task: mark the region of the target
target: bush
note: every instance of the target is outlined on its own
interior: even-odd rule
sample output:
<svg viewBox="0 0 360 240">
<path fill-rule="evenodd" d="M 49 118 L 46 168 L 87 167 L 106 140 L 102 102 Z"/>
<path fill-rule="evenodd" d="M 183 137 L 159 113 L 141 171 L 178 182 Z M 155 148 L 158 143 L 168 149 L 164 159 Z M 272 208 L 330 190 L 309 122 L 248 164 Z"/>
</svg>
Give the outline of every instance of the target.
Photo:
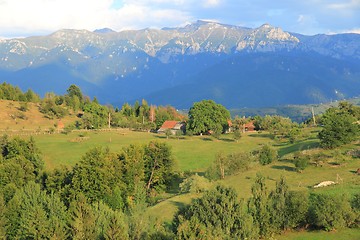
<svg viewBox="0 0 360 240">
<path fill-rule="evenodd" d="M 290 191 L 286 197 L 286 227 L 294 228 L 305 224 L 306 222 L 307 213 L 308 209 L 308 197 L 307 193 L 304 192 Z"/>
<path fill-rule="evenodd" d="M 296 152 L 294 155 L 294 164 L 297 171 L 300 172 L 304 170 L 308 165 L 310 160 L 310 157 L 302 152 Z"/>
<path fill-rule="evenodd" d="M 360 222 L 360 193 L 358 193 L 354 195 L 351 201 L 351 205 L 354 212 L 356 216 L 356 221 L 359 222 Z"/>
<path fill-rule="evenodd" d="M 23 112 L 24 112 L 28 111 L 29 107 L 28 108 L 28 103 L 26 102 L 21 102 L 20 105 L 19 110 Z"/>
<path fill-rule="evenodd" d="M 199 193 L 208 190 L 210 184 L 208 180 L 204 177 L 203 177 L 196 174 L 187 178 L 179 185 L 181 193 L 189 193 L 187 192 L 194 193 Z"/>
<path fill-rule="evenodd" d="M 266 165 L 271 163 L 272 162 L 277 159 L 278 155 L 277 151 L 269 146 L 270 145 L 264 145 L 260 151 L 259 152 L 259 161 L 262 165 Z"/>
<path fill-rule="evenodd" d="M 321 193 L 313 193 L 310 195 L 309 218 L 310 223 L 316 227 L 325 229 L 327 231 L 351 226 L 354 222 L 355 219 L 355 215 L 351 209 L 350 202 L 346 195 L 333 195 Z"/>
</svg>

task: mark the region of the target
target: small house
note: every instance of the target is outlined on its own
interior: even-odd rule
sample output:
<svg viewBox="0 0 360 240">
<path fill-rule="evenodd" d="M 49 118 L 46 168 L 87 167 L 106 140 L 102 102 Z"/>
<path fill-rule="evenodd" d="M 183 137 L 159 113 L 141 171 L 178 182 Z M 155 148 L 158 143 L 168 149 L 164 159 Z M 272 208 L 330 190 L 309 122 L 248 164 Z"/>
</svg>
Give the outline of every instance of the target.
<svg viewBox="0 0 360 240">
<path fill-rule="evenodd" d="M 245 124 L 244 125 L 244 131 L 247 132 L 254 132 L 255 130 L 255 126 L 253 121 L 249 122 Z"/>
<path fill-rule="evenodd" d="M 177 131 L 181 130 L 183 134 L 184 133 L 186 128 L 185 123 L 186 122 L 172 121 L 165 121 L 162 125 L 158 130 L 157 132 L 160 133 L 165 133 L 165 131 L 170 130 L 173 135 L 175 135 Z"/>
</svg>

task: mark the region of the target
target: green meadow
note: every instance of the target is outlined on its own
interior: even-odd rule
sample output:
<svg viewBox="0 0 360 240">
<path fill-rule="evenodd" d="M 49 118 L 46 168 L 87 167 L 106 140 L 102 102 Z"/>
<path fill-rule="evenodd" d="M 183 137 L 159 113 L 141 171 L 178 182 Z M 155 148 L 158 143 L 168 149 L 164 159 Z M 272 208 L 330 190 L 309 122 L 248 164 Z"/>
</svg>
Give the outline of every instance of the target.
<svg viewBox="0 0 360 240">
<path fill-rule="evenodd" d="M 196 172 L 201 175 L 212 162 L 217 152 L 231 153 L 243 151 L 248 152 L 259 149 L 264 144 L 271 144 L 278 150 L 279 160 L 268 165 L 264 166 L 254 162 L 250 170 L 226 177 L 224 180 L 212 182 L 211 186 L 221 184 L 235 188 L 240 198 L 247 199 L 251 193 L 251 188 L 257 173 L 261 173 L 266 179 L 267 188 L 272 189 L 281 176 L 285 177 L 291 190 L 306 191 L 326 191 L 336 193 L 354 193 L 360 191 L 360 178 L 354 173 L 359 166 L 358 160 L 347 157 L 343 164 L 334 164 L 335 159 L 331 157 L 331 151 L 318 150 L 317 130 L 309 129 L 309 137 L 293 144 L 275 142 L 265 133 L 245 133 L 238 142 L 234 141 L 231 134 L 223 135 L 218 139 L 208 136 L 184 136 L 179 139 L 174 137 L 168 139 L 163 135 L 145 132 L 137 132 L 123 129 L 110 131 L 91 131 L 73 132 L 69 134 L 36 135 L 35 139 L 45 161 L 45 169 L 51 170 L 62 165 L 74 166 L 89 149 L 96 147 L 107 147 L 114 152 L 119 152 L 122 148 L 131 144 L 145 144 L 151 141 L 158 141 L 165 142 L 171 146 L 174 158 L 176 159 L 178 171 L 183 172 Z M 157 221 L 171 224 L 174 214 L 183 206 L 190 203 L 192 199 L 201 195 L 188 193 L 190 194 L 168 194 L 166 199 L 149 208 L 147 214 L 151 215 Z M 321 167 L 311 166 L 307 167 L 302 173 L 296 172 L 292 160 L 292 154 L 299 150 L 320 151 L 329 156 L 328 162 Z M 360 233 L 358 229 L 348 229 L 336 232 L 289 232 L 277 239 L 341 239 L 343 235 L 348 239 L 357 239 Z M 338 181 L 337 185 L 319 189 L 311 188 L 316 184 L 326 180 Z M 348 149 L 359 148 L 359 143 L 342 147 L 344 152 Z"/>
<path fill-rule="evenodd" d="M 154 133 L 130 131 L 128 130 L 121 130 L 117 131 L 89 131 L 73 132 L 67 135 L 63 134 L 39 135 L 34 137 L 43 155 L 46 169 L 50 170 L 63 165 L 73 165 L 80 160 L 83 155 L 90 149 L 96 147 L 108 147 L 111 151 L 118 152 L 124 147 L 133 144 L 145 144 L 151 141 L 159 141 L 168 143 L 172 148 L 173 155 L 178 165 L 178 170 L 183 171 L 204 171 L 211 163 L 214 160 L 215 154 L 221 151 L 228 153 L 243 151 L 250 151 L 255 150 L 263 144 L 271 142 L 269 138 L 260 134 L 246 134 L 237 142 L 233 141 L 230 135 L 224 135 L 219 139 L 215 139 L 210 136 L 194 136 L 190 137 L 184 136 L 179 139 L 174 137 L 167 139 L 165 135 L 161 135 Z"/>
</svg>

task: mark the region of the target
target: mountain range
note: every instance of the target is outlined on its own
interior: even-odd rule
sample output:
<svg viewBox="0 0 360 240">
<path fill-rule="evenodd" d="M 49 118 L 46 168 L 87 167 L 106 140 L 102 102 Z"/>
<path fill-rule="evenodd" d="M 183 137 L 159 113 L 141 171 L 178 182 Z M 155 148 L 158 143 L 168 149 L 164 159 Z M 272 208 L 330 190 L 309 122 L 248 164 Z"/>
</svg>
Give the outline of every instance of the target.
<svg viewBox="0 0 360 240">
<path fill-rule="evenodd" d="M 24 90 L 30 88 L 42 95 L 46 92 L 64 93 L 71 84 L 76 84 L 90 97 L 96 96 L 102 103 L 109 103 L 119 106 L 126 102 L 145 99 L 150 103 L 160 105 L 170 104 L 178 108 L 189 108 L 193 102 L 205 99 L 212 99 L 230 108 L 276 106 L 290 104 L 318 103 L 353 97 L 360 95 L 360 34 L 343 34 L 307 36 L 288 32 L 267 23 L 255 29 L 204 21 L 198 21 L 184 27 L 174 28 L 131 30 L 116 32 L 110 29 L 101 29 L 93 31 L 65 29 L 46 36 L 40 36 L 12 39 L 0 39 L 0 82 L 7 82 L 18 86 Z"/>
</svg>

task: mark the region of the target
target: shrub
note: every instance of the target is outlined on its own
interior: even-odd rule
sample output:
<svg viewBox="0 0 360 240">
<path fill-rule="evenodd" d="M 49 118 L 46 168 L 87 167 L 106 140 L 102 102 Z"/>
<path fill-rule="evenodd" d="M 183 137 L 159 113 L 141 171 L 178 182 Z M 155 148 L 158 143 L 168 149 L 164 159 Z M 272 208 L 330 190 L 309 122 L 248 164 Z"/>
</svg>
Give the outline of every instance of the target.
<svg viewBox="0 0 360 240">
<path fill-rule="evenodd" d="M 316 227 L 322 228 L 328 231 L 335 229 L 343 228 L 349 226 L 353 223 L 355 219 L 355 215 L 351 208 L 350 202 L 346 195 L 333 195 L 322 193 L 313 193 L 310 195 L 309 218 L 310 223 Z"/>
<path fill-rule="evenodd" d="M 310 157 L 302 152 L 296 152 L 294 155 L 294 164 L 297 171 L 300 172 L 304 170 L 308 165 L 310 160 Z"/>
<path fill-rule="evenodd" d="M 208 180 L 204 177 L 203 177 L 196 174 L 185 179 L 179 186 L 182 193 L 189 193 L 187 192 L 194 193 L 199 193 L 208 190 L 210 184 Z"/>
<path fill-rule="evenodd" d="M 269 164 L 275 160 L 278 156 L 278 154 L 276 150 L 272 148 L 268 145 L 264 145 L 260 151 L 259 152 L 259 161 L 262 165 L 266 165 Z"/>
</svg>

